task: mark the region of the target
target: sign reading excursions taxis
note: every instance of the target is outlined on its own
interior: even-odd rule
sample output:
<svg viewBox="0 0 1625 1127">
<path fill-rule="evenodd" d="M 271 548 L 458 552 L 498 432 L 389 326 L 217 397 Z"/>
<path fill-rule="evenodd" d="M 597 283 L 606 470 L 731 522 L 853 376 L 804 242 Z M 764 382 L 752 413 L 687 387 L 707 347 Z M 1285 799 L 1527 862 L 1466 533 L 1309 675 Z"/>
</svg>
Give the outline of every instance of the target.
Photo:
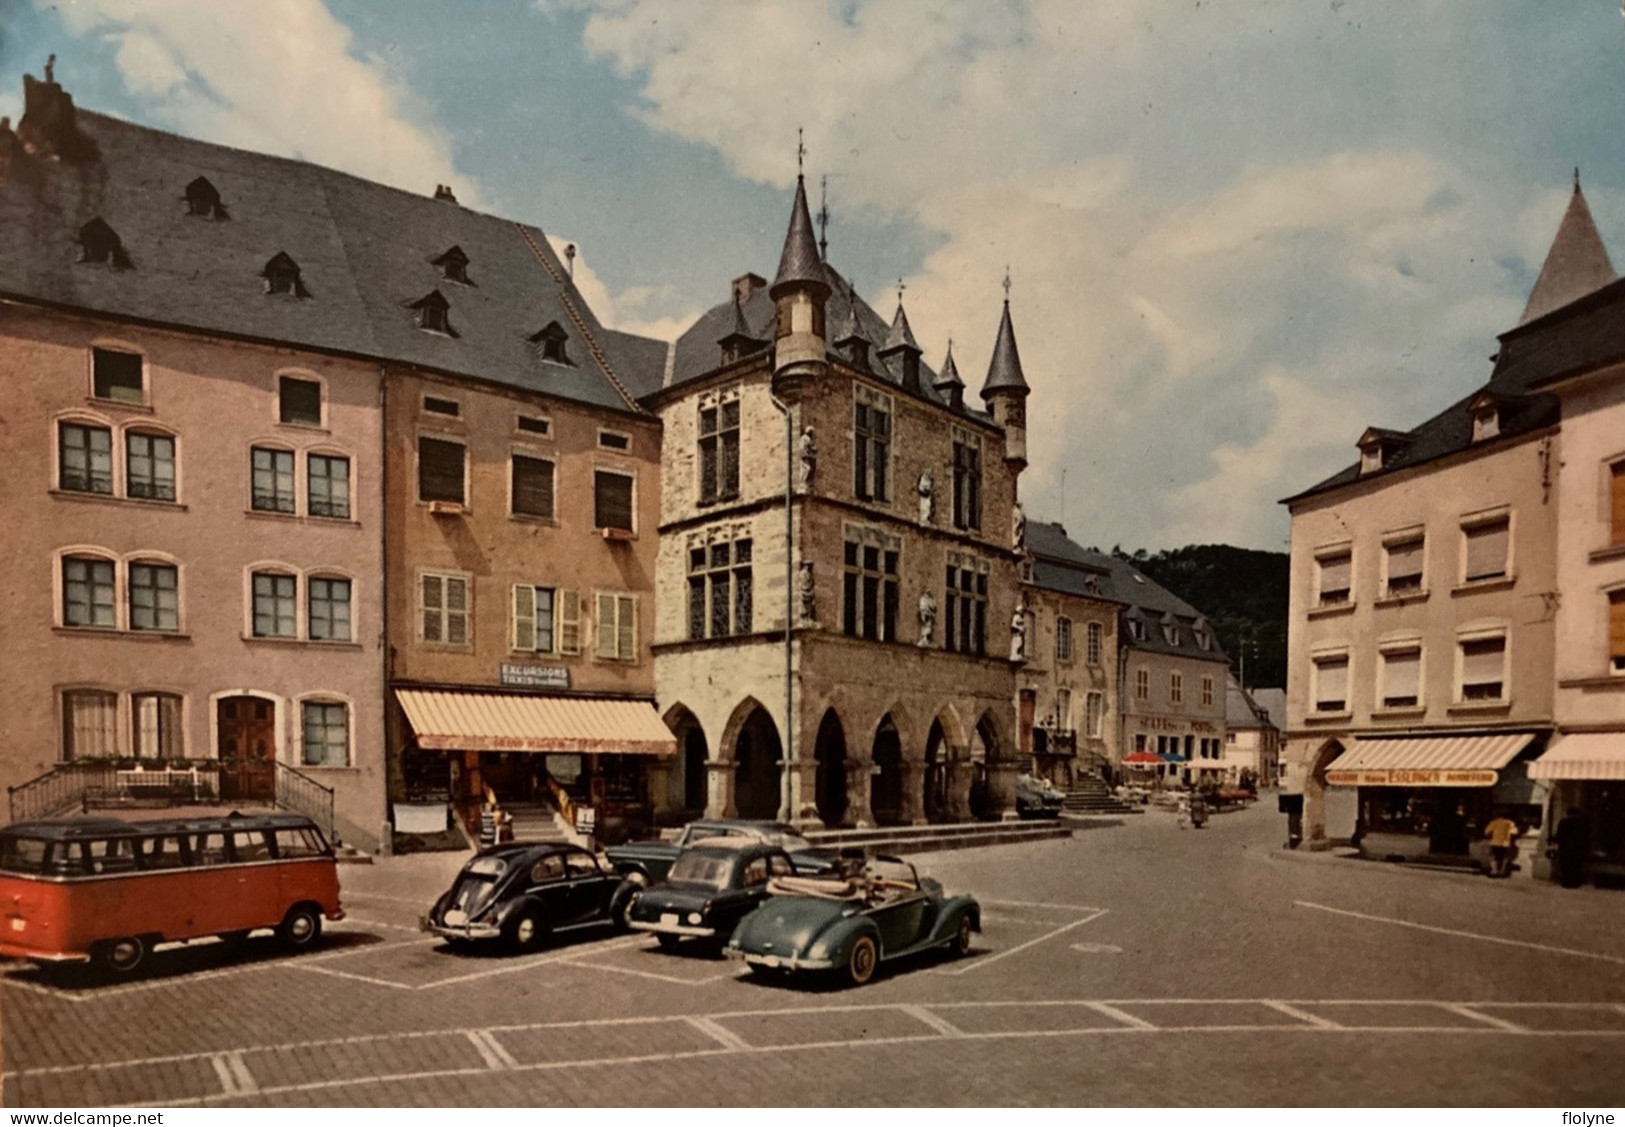
<svg viewBox="0 0 1625 1127">
<path fill-rule="evenodd" d="M 1351 769 L 1339 770 L 1334 768 L 1326 771 L 1326 783 L 1336 786 L 1484 787 L 1496 785 L 1499 775 L 1495 770 L 1445 769 Z"/>
</svg>

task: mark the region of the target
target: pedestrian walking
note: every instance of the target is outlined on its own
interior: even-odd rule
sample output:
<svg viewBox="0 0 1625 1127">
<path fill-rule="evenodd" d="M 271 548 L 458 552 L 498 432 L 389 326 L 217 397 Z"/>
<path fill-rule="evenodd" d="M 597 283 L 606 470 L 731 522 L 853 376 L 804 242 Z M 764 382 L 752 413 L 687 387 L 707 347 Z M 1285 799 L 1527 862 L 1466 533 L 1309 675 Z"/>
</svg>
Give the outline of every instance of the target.
<svg viewBox="0 0 1625 1127">
<path fill-rule="evenodd" d="M 1191 819 L 1191 808 L 1189 799 L 1184 795 L 1180 795 L 1177 801 L 1176 810 L 1179 828 L 1184 829 L 1190 825 Z"/>
<path fill-rule="evenodd" d="M 1579 807 L 1571 807 L 1555 828 L 1554 835 L 1557 864 L 1560 882 L 1564 888 L 1577 888 L 1583 883 L 1586 863 L 1590 852 L 1590 833 Z"/>
<path fill-rule="evenodd" d="M 1483 827 L 1483 835 L 1490 842 L 1491 863 L 1489 875 L 1492 879 L 1506 877 L 1510 875 L 1514 842 L 1520 831 L 1516 824 L 1502 812 Z"/>
</svg>

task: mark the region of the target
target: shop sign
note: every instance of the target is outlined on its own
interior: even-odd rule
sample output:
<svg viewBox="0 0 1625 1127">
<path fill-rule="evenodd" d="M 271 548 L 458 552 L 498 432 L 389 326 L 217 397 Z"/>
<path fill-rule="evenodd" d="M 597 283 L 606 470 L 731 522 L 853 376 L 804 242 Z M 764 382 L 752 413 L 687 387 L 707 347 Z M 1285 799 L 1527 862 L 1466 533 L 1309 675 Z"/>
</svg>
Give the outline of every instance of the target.
<svg viewBox="0 0 1625 1127">
<path fill-rule="evenodd" d="M 532 688 L 569 689 L 569 670 L 566 666 L 514 663 L 500 663 L 500 683 L 505 686 Z"/>
<path fill-rule="evenodd" d="M 1473 787 L 1495 786 L 1499 775 L 1495 770 L 1447 769 L 1357 769 L 1343 770 L 1331 769 L 1326 771 L 1326 780 L 1329 785 L 1342 786 Z"/>
<path fill-rule="evenodd" d="M 578 834 L 590 835 L 595 831 L 596 819 L 596 811 L 594 807 L 588 806 L 577 806 L 575 810 L 575 830 Z"/>
</svg>

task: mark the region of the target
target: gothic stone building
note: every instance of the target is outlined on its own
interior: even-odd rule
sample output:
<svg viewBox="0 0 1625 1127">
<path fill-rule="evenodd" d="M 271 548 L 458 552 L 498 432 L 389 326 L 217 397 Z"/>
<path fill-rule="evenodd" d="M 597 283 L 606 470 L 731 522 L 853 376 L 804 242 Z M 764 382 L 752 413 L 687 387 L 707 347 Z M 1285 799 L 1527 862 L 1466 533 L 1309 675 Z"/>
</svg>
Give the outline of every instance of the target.
<svg viewBox="0 0 1625 1127">
<path fill-rule="evenodd" d="M 1017 478 L 1025 464 L 1024 407 L 1026 392 L 1007 304 L 979 410 L 967 404 L 950 354 L 939 374 L 923 364 L 901 304 L 890 327 L 821 258 L 799 182 L 781 262 L 772 285 L 749 273 L 676 344 L 666 386 L 646 401 L 663 419 L 662 496 L 654 647 L 659 707 L 679 740 L 679 768 L 672 773 L 670 803 L 716 815 L 787 818 L 805 825 L 906 824 L 1012 812 L 1020 749 L 1014 729 L 1015 669 L 1025 633 L 1019 614 Z"/>
</svg>

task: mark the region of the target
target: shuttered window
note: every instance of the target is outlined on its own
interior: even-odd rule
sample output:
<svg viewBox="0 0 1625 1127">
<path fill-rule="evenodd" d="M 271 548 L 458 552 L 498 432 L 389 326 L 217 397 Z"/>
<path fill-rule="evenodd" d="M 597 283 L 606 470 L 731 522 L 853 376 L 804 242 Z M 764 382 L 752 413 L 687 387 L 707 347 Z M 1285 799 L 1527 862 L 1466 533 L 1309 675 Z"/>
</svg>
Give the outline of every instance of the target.
<svg viewBox="0 0 1625 1127">
<path fill-rule="evenodd" d="M 516 454 L 512 458 L 512 510 L 514 514 L 547 518 L 554 518 L 554 463 L 548 460 Z"/>
<path fill-rule="evenodd" d="M 1625 460 L 1613 464 L 1610 468 L 1611 534 L 1611 543 L 1615 545 L 1625 545 Z"/>
<path fill-rule="evenodd" d="M 631 532 L 633 528 L 633 479 L 630 475 L 598 469 L 595 473 L 595 528 L 612 529 Z"/>
<path fill-rule="evenodd" d="M 1416 706 L 1420 700 L 1421 653 L 1420 648 L 1385 652 L 1382 656 L 1382 677 L 1381 696 L 1383 708 L 1399 708 Z"/>
<path fill-rule="evenodd" d="M 1609 632 L 1611 669 L 1615 672 L 1625 672 L 1625 590 L 1617 590 L 1610 593 L 1609 598 L 1610 627 Z"/>
<path fill-rule="evenodd" d="M 556 592 L 551 588 L 517 584 L 513 589 L 512 618 L 512 647 L 515 651 L 550 653 L 555 649 L 554 609 Z"/>
<path fill-rule="evenodd" d="M 469 581 L 467 576 L 425 573 L 420 578 L 420 622 L 422 640 L 427 643 L 465 646 L 470 641 L 469 606 Z"/>
<path fill-rule="evenodd" d="M 1461 699 L 1465 701 L 1503 700 L 1506 639 L 1502 636 L 1464 641 L 1460 644 L 1461 656 Z"/>
<path fill-rule="evenodd" d="M 1347 655 L 1318 658 L 1314 660 L 1315 685 L 1315 708 L 1317 712 L 1334 713 L 1347 711 L 1348 699 L 1347 694 L 1349 666 L 1349 659 Z"/>
<path fill-rule="evenodd" d="M 559 653 L 567 655 L 579 654 L 581 650 L 580 639 L 580 602 L 579 593 L 574 590 L 564 590 L 556 592 L 557 634 Z"/>
<path fill-rule="evenodd" d="M 597 597 L 596 656 L 606 660 L 633 661 L 636 657 L 636 596 L 601 593 Z"/>
<path fill-rule="evenodd" d="M 424 436 L 418 439 L 418 477 L 419 499 L 426 502 L 443 501 L 461 504 L 465 501 L 464 480 L 465 447 L 458 442 Z"/>
<path fill-rule="evenodd" d="M 1466 558 L 1465 580 L 1469 582 L 1502 578 L 1506 575 L 1509 543 L 1509 518 L 1503 517 L 1496 520 L 1474 525 L 1464 530 Z"/>
<path fill-rule="evenodd" d="M 1387 588 L 1390 595 L 1421 591 L 1423 584 L 1423 568 L 1424 538 L 1417 537 L 1386 546 L 1387 566 Z"/>
<path fill-rule="evenodd" d="M 1346 604 L 1350 599 L 1352 556 L 1349 551 L 1317 558 L 1319 577 L 1319 591 L 1318 606 L 1329 606 Z"/>
</svg>

